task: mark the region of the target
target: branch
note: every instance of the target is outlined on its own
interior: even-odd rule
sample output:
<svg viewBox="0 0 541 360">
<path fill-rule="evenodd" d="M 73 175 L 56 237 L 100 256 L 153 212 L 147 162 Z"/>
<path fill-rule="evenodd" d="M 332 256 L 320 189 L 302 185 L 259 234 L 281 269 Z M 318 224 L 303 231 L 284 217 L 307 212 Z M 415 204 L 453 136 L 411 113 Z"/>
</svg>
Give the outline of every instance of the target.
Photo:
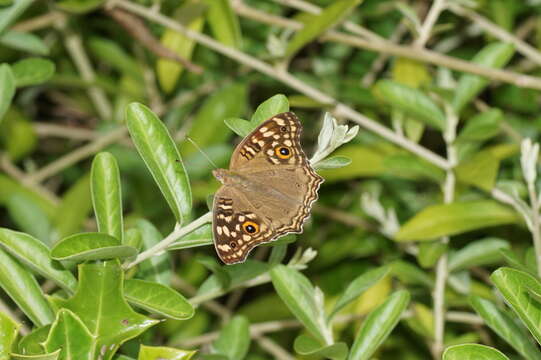
<svg viewBox="0 0 541 360">
<path fill-rule="evenodd" d="M 121 25 L 133 38 L 137 40 L 146 48 L 157 56 L 177 62 L 184 66 L 188 70 L 197 74 L 203 74 L 203 68 L 180 56 L 168 48 L 164 46 L 152 35 L 143 22 L 139 18 L 119 9 L 106 9 L 106 13 Z"/>
</svg>

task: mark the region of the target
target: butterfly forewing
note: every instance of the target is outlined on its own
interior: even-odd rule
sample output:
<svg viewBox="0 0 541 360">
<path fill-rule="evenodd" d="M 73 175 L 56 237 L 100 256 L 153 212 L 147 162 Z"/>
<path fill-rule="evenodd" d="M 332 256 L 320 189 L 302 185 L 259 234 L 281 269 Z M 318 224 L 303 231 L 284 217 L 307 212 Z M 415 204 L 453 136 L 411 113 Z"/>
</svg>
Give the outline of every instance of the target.
<svg viewBox="0 0 541 360">
<path fill-rule="evenodd" d="M 264 122 L 243 140 L 237 147 L 233 153 L 227 179 L 222 179 L 223 185 L 215 195 L 213 228 L 216 248 L 221 259 L 228 264 L 244 261 L 249 252 L 258 244 L 271 241 L 282 235 L 292 232 L 302 232 L 302 225 L 309 215 L 312 204 L 317 198 L 317 192 L 323 179 L 315 173 L 301 147 L 300 136 L 302 129 L 300 122 L 292 112 L 279 114 Z"/>
</svg>

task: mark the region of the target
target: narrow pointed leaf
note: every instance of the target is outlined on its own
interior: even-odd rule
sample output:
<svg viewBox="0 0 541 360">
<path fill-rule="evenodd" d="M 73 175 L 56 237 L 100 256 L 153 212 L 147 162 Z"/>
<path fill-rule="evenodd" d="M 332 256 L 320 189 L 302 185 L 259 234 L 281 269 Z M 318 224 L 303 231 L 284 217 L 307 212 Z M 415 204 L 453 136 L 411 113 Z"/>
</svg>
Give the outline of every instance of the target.
<svg viewBox="0 0 541 360">
<path fill-rule="evenodd" d="M 500 160 L 495 156 L 491 150 L 485 150 L 477 153 L 467 160 L 459 164 L 455 169 L 456 176 L 459 181 L 463 183 L 473 185 L 485 191 L 490 192 L 494 187 L 500 164 Z"/>
<path fill-rule="evenodd" d="M 3 250 L 0 250 L 0 286 L 25 314 L 37 327 L 51 323 L 54 319 L 54 315 L 42 292 L 40 287 L 33 275 L 16 260 L 10 255 Z"/>
<path fill-rule="evenodd" d="M 0 67 L 0 124 L 4 116 L 8 109 L 11 104 L 12 99 L 15 93 L 15 79 L 12 72 L 11 67 L 7 64 L 1 64 Z"/>
<path fill-rule="evenodd" d="M 144 161 L 169 205 L 178 223 L 182 223 L 185 218 L 190 215 L 192 203 L 192 196 L 188 176 L 186 172 L 179 153 L 166 127 L 156 115 L 144 105 L 137 103 L 132 103 L 127 107 L 126 118 L 128 129 L 140 155 Z"/>
<path fill-rule="evenodd" d="M 6 203 L 8 211 L 12 220 L 18 225 L 19 229 L 37 238 L 42 242 L 46 244 L 50 243 L 51 226 L 52 226 L 49 218 L 35 200 L 21 193 L 16 193 L 9 197 Z"/>
<path fill-rule="evenodd" d="M 510 359 L 498 350 L 485 345 L 473 344 L 462 344 L 448 347 L 445 351 L 443 355 L 443 360 L 508 360 Z"/>
<path fill-rule="evenodd" d="M 17 20 L 24 12 L 34 1 L 32 0 L 18 0 L 13 2 L 10 6 L 4 7 L 0 9 L 0 33 L 3 33 L 5 29 Z"/>
<path fill-rule="evenodd" d="M 236 14 L 232 9 L 230 1 L 226 0 L 205 0 L 205 2 L 208 6 L 207 15 L 207 19 L 213 34 L 216 39 L 225 45 L 230 47 L 239 48 L 241 45 L 241 32 L 238 18 Z"/>
<path fill-rule="evenodd" d="M 248 135 L 255 127 L 253 126 L 252 122 L 243 119 L 237 118 L 228 118 L 224 120 L 224 122 L 233 132 L 239 136 L 244 137 Z"/>
<path fill-rule="evenodd" d="M 328 318 L 330 319 L 339 311 L 351 302 L 357 298 L 365 291 L 385 277 L 390 271 L 390 267 L 380 267 L 364 273 L 351 282 L 342 295 L 337 301 L 333 309 Z"/>
<path fill-rule="evenodd" d="M 309 20 L 304 23 L 304 27 L 296 33 L 288 44 L 285 53 L 286 58 L 292 56 L 308 43 L 316 39 L 320 35 L 337 24 L 355 8 L 362 0 L 338 0 L 333 2 L 318 15 L 310 15 Z"/>
<path fill-rule="evenodd" d="M 106 259 L 131 257 L 137 255 L 137 249 L 130 246 L 121 245 L 118 239 L 106 234 L 100 233 L 82 233 L 75 234 L 59 241 L 53 248 L 51 252 L 51 257 L 57 260 L 70 260 L 74 261 L 97 260 L 102 260 Z"/>
<path fill-rule="evenodd" d="M 5 314 L 0 311 L 0 359 L 9 359 L 9 356 L 12 351 L 14 343 L 18 333 L 18 329 L 20 325 L 18 324 L 12 319 Z"/>
<path fill-rule="evenodd" d="M 408 292 L 404 290 L 400 290 L 390 295 L 388 299 L 369 314 L 363 323 L 361 328 L 358 333 L 352 346 L 348 360 L 363 360 L 371 359 L 373 354 L 377 349 L 390 334 L 399 321 L 402 314 L 406 309 L 410 300 L 410 296 Z"/>
<path fill-rule="evenodd" d="M 115 157 L 107 152 L 101 152 L 95 156 L 92 164 L 91 175 L 91 189 L 94 211 L 99 232 L 113 236 L 123 243 L 123 230 L 122 203 L 120 177 L 118 166 Z"/>
<path fill-rule="evenodd" d="M 457 271 L 466 269 L 470 267 L 487 265 L 495 263 L 503 259 L 500 250 L 505 249 L 509 249 L 510 247 L 509 243 L 505 240 L 494 238 L 485 238 L 487 239 L 478 240 L 467 245 L 450 256 L 448 264 L 449 271 Z"/>
<path fill-rule="evenodd" d="M 330 335 L 329 330 L 326 324 L 324 310 L 316 300 L 316 290 L 307 278 L 299 272 L 293 269 L 283 265 L 278 265 L 271 270 L 271 276 L 272 282 L 277 292 L 280 297 L 295 316 L 315 338 L 323 344 L 329 343 Z"/>
<path fill-rule="evenodd" d="M 250 339 L 249 322 L 244 316 L 234 316 L 222 329 L 218 338 L 212 345 L 213 353 L 225 355 L 230 359 L 236 359 L 241 360 L 245 358 L 248 352 L 250 345 Z"/>
<path fill-rule="evenodd" d="M 124 293 L 126 298 L 131 304 L 144 309 L 152 313 L 159 314 L 173 319 L 184 320 L 191 318 L 194 313 L 193 306 L 179 293 L 170 287 L 154 282 L 135 279 L 130 279 L 124 281 Z"/>
<path fill-rule="evenodd" d="M 379 80 L 374 89 L 377 95 L 386 103 L 394 108 L 402 111 L 411 116 L 415 119 L 421 121 L 434 128 L 441 130 L 445 129 L 445 116 L 441 109 L 426 95 L 421 91 L 399 83 L 389 80 Z"/>
<path fill-rule="evenodd" d="M 456 88 L 452 104 L 457 114 L 489 84 L 489 80 L 480 76 L 471 74 L 463 74 L 460 78 Z M 506 43 L 495 42 L 484 47 L 480 52 L 476 54 L 472 60 L 473 63 L 481 66 L 493 68 L 501 68 L 509 61 L 514 53 L 514 49 L 513 45 Z"/>
<path fill-rule="evenodd" d="M 62 238 L 75 233 L 80 230 L 84 222 L 87 218 L 91 210 L 92 206 L 90 187 L 90 177 L 86 175 L 78 180 L 64 195 L 58 208 L 53 222 L 55 223 L 58 238 Z"/>
<path fill-rule="evenodd" d="M 169 246 L 168 249 L 172 250 L 176 250 L 202 246 L 212 245 L 213 243 L 212 227 L 211 224 L 205 224 L 188 234 L 184 236 Z"/>
<path fill-rule="evenodd" d="M 138 360 L 155 360 L 159 359 L 176 360 L 190 360 L 198 351 L 193 351 L 183 350 L 167 347 L 154 347 L 143 345 L 141 345 L 139 353 Z"/>
<path fill-rule="evenodd" d="M 77 282 L 75 278 L 71 272 L 63 268 L 62 264 L 56 261 L 51 259 L 50 250 L 43 243 L 29 235 L 21 232 L 17 232 L 4 228 L 0 228 L 0 246 L 24 264 L 35 272 L 55 282 L 64 289 L 69 292 L 73 292 L 76 288 Z"/>
<path fill-rule="evenodd" d="M 499 225 L 514 223 L 518 221 L 517 214 L 511 209 L 495 201 L 489 200 L 476 200 L 478 201 L 459 202 L 429 206 L 417 214 L 405 223 L 395 235 L 395 240 L 400 241 L 408 241 L 431 240 L 438 237 L 458 234 L 477 229 Z"/>
<path fill-rule="evenodd" d="M 483 319 L 487 325 L 518 352 L 528 360 L 541 360 L 541 354 L 537 348 L 536 344 L 532 340 L 523 327 L 517 325 L 513 318 L 504 311 L 499 309 L 494 303 L 478 296 L 470 296 L 470 303 L 475 310 Z"/>
<path fill-rule="evenodd" d="M 95 347 L 96 337 L 92 335 L 80 319 L 73 313 L 66 309 L 62 309 L 58 312 L 56 320 L 52 326 L 47 340 L 44 345 L 46 350 L 50 353 L 61 349 L 59 360 L 94 360 L 96 348 Z"/>
<path fill-rule="evenodd" d="M 342 360 L 346 359 L 348 352 L 348 348 L 346 344 L 342 342 L 335 343 L 331 345 L 325 345 L 323 346 L 316 340 L 307 335 L 299 335 L 295 340 L 294 345 L 295 352 L 301 355 L 308 356 L 315 356 L 333 360 Z"/>
<path fill-rule="evenodd" d="M 504 267 L 498 269 L 491 275 L 491 279 L 504 297 L 506 301 L 526 326 L 538 343 L 541 343 L 541 310 L 539 306 L 539 302 L 529 294 L 529 289 L 537 289 L 541 294 L 541 284 L 536 278 L 529 274 L 518 270 Z"/>
</svg>

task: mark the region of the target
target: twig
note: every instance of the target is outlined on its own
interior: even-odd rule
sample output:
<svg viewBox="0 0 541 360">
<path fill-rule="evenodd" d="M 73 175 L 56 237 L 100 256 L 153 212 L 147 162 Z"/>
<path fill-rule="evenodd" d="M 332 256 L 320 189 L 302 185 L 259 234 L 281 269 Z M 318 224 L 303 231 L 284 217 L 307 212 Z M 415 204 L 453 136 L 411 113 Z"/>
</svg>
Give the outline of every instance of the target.
<svg viewBox="0 0 541 360">
<path fill-rule="evenodd" d="M 52 26 L 60 22 L 65 21 L 65 15 L 58 11 L 50 11 L 46 13 L 20 22 L 15 25 L 10 29 L 14 31 L 25 32 L 30 32 L 35 31 Z"/>
<path fill-rule="evenodd" d="M 449 9 L 457 14 L 468 18 L 487 32 L 505 42 L 508 42 L 514 45 L 518 52 L 522 54 L 539 65 L 541 65 L 541 53 L 533 47 L 519 38 L 500 27 L 494 24 L 487 19 L 480 15 L 455 3 L 449 3 Z"/>
<path fill-rule="evenodd" d="M 79 35 L 69 32 L 65 38 L 65 45 L 77 68 L 83 79 L 84 80 L 90 83 L 94 82 L 96 76 L 89 60 L 83 47 L 81 39 Z M 93 85 L 89 87 L 88 92 L 89 96 L 94 104 L 99 115 L 104 120 L 111 120 L 112 112 L 112 108 L 104 92 L 101 88 Z"/>
<path fill-rule="evenodd" d="M 208 212 L 190 223 L 183 227 L 179 227 L 172 232 L 164 239 L 157 244 L 143 252 L 138 255 L 135 260 L 129 263 L 123 265 L 123 269 L 128 269 L 149 258 L 166 250 L 169 245 L 176 241 L 183 236 L 198 228 L 206 223 L 210 222 L 212 218 L 212 213 Z"/>
<path fill-rule="evenodd" d="M 336 101 L 335 99 L 317 89 L 312 87 L 285 71 L 280 71 L 266 63 L 233 48 L 225 46 L 211 38 L 203 34 L 189 30 L 177 22 L 161 14 L 148 13 L 147 8 L 125 0 L 119 0 L 112 3 L 127 10 L 166 26 L 183 34 L 187 37 L 200 43 L 210 48 L 243 64 L 259 71 L 271 77 L 279 80 L 291 87 L 321 103 L 330 105 L 336 104 L 335 111 L 388 140 L 393 142 L 414 153 L 443 169 L 448 169 L 447 161 L 440 156 L 412 141 L 396 134 L 391 130 L 373 120 L 368 118 L 349 107 Z"/>
<path fill-rule="evenodd" d="M 541 79 L 537 77 L 531 76 L 509 71 L 480 66 L 467 61 L 442 54 L 426 49 L 418 49 L 411 46 L 405 46 L 397 45 L 384 39 L 374 41 L 336 31 L 331 30 L 321 36 L 319 40 L 326 41 L 331 41 L 390 55 L 398 56 L 415 60 L 425 63 L 430 63 L 450 68 L 451 69 L 482 76 L 494 80 L 502 81 L 523 87 L 541 90 Z M 296 30 L 302 28 L 302 24 L 293 20 L 286 19 L 276 16 L 267 14 L 256 9 L 251 8 L 241 2 L 234 10 L 241 15 L 248 17 L 261 22 L 279 26 L 287 27 Z"/>
<path fill-rule="evenodd" d="M 93 154 L 94 154 L 107 146 L 116 142 L 123 138 L 127 134 L 127 130 L 125 127 L 121 127 L 106 134 L 64 156 L 45 166 L 38 171 L 28 176 L 27 180 L 30 183 L 39 183 L 63 170 L 64 169 Z"/>
<path fill-rule="evenodd" d="M 434 0 L 432 5 L 423 23 L 419 32 L 419 37 L 414 41 L 414 46 L 420 48 L 424 48 L 426 44 L 430 37 L 433 28 L 441 12 L 445 9 L 446 5 L 446 0 Z"/>
<path fill-rule="evenodd" d="M 160 41 L 153 36 L 142 21 L 137 17 L 129 13 L 118 9 L 112 8 L 105 11 L 116 21 L 134 38 L 150 51 L 159 57 L 165 58 L 182 64 L 187 70 L 197 74 L 203 74 L 203 68 L 180 56 L 165 46 L 161 45 Z"/>
</svg>

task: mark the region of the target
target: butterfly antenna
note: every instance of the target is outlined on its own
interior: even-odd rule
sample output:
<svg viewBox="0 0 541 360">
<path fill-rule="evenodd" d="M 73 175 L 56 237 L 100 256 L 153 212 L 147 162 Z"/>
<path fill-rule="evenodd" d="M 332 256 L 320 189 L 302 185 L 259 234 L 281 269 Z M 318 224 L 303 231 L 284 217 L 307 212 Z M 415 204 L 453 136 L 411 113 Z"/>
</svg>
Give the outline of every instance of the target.
<svg viewBox="0 0 541 360">
<path fill-rule="evenodd" d="M 187 140 L 203 155 L 209 162 L 213 167 L 217 169 L 218 167 L 210 158 L 196 143 L 196 142 L 189 137 L 186 137 Z"/>
</svg>

